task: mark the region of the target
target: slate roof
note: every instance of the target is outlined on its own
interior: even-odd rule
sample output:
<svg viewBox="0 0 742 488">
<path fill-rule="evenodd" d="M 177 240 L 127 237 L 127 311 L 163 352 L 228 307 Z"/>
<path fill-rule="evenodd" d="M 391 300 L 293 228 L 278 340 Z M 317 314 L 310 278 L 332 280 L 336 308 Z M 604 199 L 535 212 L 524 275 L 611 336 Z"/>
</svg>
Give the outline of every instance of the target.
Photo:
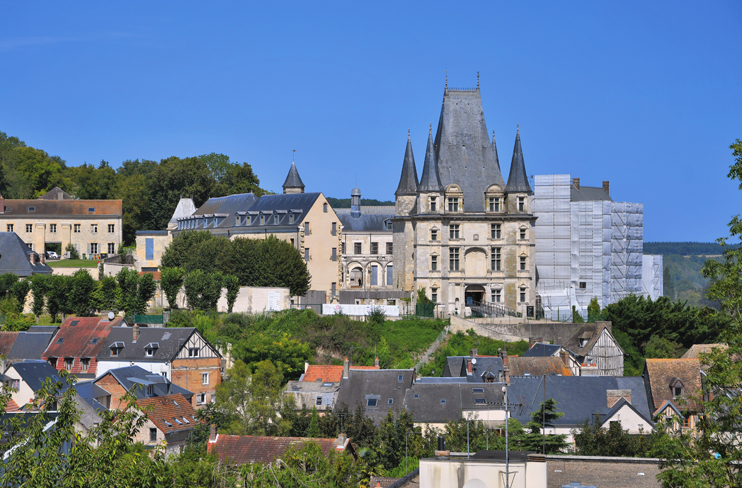
<svg viewBox="0 0 742 488">
<path fill-rule="evenodd" d="M 529 350 L 523 353 L 520 357 L 549 357 L 553 356 L 558 353 L 562 346 L 557 345 L 542 343 L 535 343 Z"/>
<path fill-rule="evenodd" d="M 518 129 L 516 136 L 509 177 L 505 192 L 513 192 L 532 194 L 533 192 L 528 181 L 528 177 L 526 172 L 522 150 L 520 137 Z"/>
<path fill-rule="evenodd" d="M 417 383 L 405 392 L 404 405 L 407 411 L 412 413 L 415 421 L 420 423 L 442 423 L 462 418 L 462 410 L 504 410 L 504 394 L 502 390 L 504 383 L 487 383 L 477 384 L 467 383 L 433 384 Z M 479 419 L 486 420 L 486 414 L 482 414 Z"/>
<path fill-rule="evenodd" d="M 177 394 L 184 396 L 190 401 L 192 399 L 193 393 L 173 383 L 162 375 L 152 373 L 138 366 L 128 366 L 109 370 L 103 375 L 95 380 L 95 384 L 109 373 L 118 381 L 118 383 L 128 391 L 137 385 L 143 385 L 143 388 L 135 388 L 134 392 L 137 399 L 146 399 L 146 386 L 153 386 L 154 397 L 159 397 Z M 106 388 L 100 387 L 104 390 Z"/>
<path fill-rule="evenodd" d="M 107 410 L 106 407 L 97 400 L 99 398 L 110 396 L 110 393 L 100 387 L 92 381 L 88 381 L 86 382 L 81 382 L 74 385 L 77 394 L 87 403 L 97 411 L 102 410 Z"/>
<path fill-rule="evenodd" d="M 122 200 L 56 200 L 34 199 L 4 199 L 5 209 L 4 217 L 23 216 L 37 216 L 40 218 L 48 216 L 105 216 L 120 217 L 123 215 L 122 208 Z M 93 211 L 89 211 L 92 207 Z"/>
<path fill-rule="evenodd" d="M 238 211 L 247 211 L 258 199 L 258 197 L 252 193 L 245 193 L 241 194 L 236 194 L 220 197 L 209 198 L 205 203 L 191 214 L 183 217 L 199 216 L 215 214 L 224 214 L 232 216 Z"/>
<path fill-rule="evenodd" d="M 49 332 L 45 331 L 35 333 L 36 327 L 32 327 L 27 331 L 23 332 L 19 332 L 10 350 L 6 355 L 6 360 L 41 359 L 50 342 L 56 333 L 57 327 L 52 327 L 53 331 Z"/>
<path fill-rule="evenodd" d="M 417 172 L 415 164 L 414 155 L 412 149 L 410 136 L 408 131 L 408 139 L 404 156 L 402 170 L 398 187 L 395 193 L 395 196 L 408 195 L 416 195 L 419 185 Z"/>
<path fill-rule="evenodd" d="M 42 355 L 43 359 L 64 357 L 77 358 L 90 358 L 95 357 L 104 345 L 112 327 L 122 322 L 123 318 L 116 318 L 112 321 L 104 320 L 99 317 L 68 317 L 61 326 L 51 342 Z"/>
<path fill-rule="evenodd" d="M 309 365 L 302 377 L 301 381 L 306 382 L 330 382 L 339 383 L 342 379 L 343 365 Z M 351 365 L 349 370 L 376 370 L 381 369 L 377 366 L 359 366 Z"/>
<path fill-rule="evenodd" d="M 690 349 L 684 353 L 682 357 L 683 359 L 692 358 L 700 358 L 700 354 L 710 354 L 714 348 L 717 348 L 725 350 L 728 349 L 728 345 L 721 343 L 717 343 L 715 344 L 696 344 L 692 345 Z"/>
<path fill-rule="evenodd" d="M 196 212 L 195 202 L 190 198 L 180 198 L 177 206 L 169 222 L 170 223 L 177 223 L 178 219 L 191 216 Z"/>
<path fill-rule="evenodd" d="M 196 412 L 191 405 L 189 400 L 177 393 L 165 396 L 141 399 L 137 401 L 137 405 L 142 408 L 149 407 L 153 408 L 145 413 L 159 430 L 166 434 L 186 430 L 192 429 L 201 423 L 196 417 Z"/>
<path fill-rule="evenodd" d="M 645 379 L 648 383 L 650 399 L 652 406 L 652 411 L 656 410 L 664 401 L 672 402 L 682 410 L 698 411 L 698 406 L 692 397 L 700 397 L 702 392 L 701 373 L 701 364 L 698 358 L 686 358 L 684 359 L 647 359 L 645 365 Z M 678 378 L 683 386 L 682 402 L 676 399 L 670 386 Z"/>
<path fill-rule="evenodd" d="M 19 333 L 16 331 L 12 332 L 4 331 L 0 331 L 0 354 L 7 357 Z"/>
<path fill-rule="evenodd" d="M 641 377 L 626 377 L 620 378 L 605 376 L 545 376 L 545 397 L 554 399 L 557 403 L 556 410 L 566 414 L 553 423 L 557 426 L 577 426 L 592 418 L 593 414 L 607 409 L 607 390 L 622 389 L 631 389 L 632 404 L 641 415 L 649 420 L 652 416 L 647 407 L 646 392 Z M 530 420 L 530 414 L 538 410 L 544 397 L 542 386 L 542 376 L 511 376 L 511 383 L 508 389 L 508 401 L 516 406 L 511 406 L 512 416 L 524 424 Z M 628 378 L 635 378 L 627 381 L 620 381 Z"/>
<path fill-rule="evenodd" d="M 73 198 L 69 194 L 57 186 L 43 195 L 39 197 L 39 199 L 48 200 L 68 200 Z"/>
<path fill-rule="evenodd" d="M 522 376 L 529 375 L 533 376 L 550 375 L 572 376 L 571 369 L 565 365 L 561 358 L 557 357 L 508 357 L 508 363 L 510 376 Z"/>
<path fill-rule="evenodd" d="M 374 420 L 378 424 L 385 415 L 391 410 L 395 412 L 402 408 L 406 389 L 410 388 L 414 381 L 414 369 L 385 369 L 381 370 L 350 370 L 348 379 L 342 379 L 336 405 L 346 404 L 350 411 L 354 411 L 357 405 L 361 405 L 365 412 L 366 416 Z M 368 398 L 377 398 L 377 407 L 367 407 Z M 392 405 L 387 402 L 392 399 Z M 397 379 L 401 374 L 402 380 Z"/>
<path fill-rule="evenodd" d="M 346 439 L 344 445 L 340 449 L 336 439 L 320 438 L 251 436 L 228 435 L 219 434 L 215 440 L 208 443 L 208 451 L 218 455 L 221 462 L 237 465 L 260 463 L 269 463 L 282 456 L 289 448 L 302 445 L 309 442 L 314 442 L 318 444 L 322 451 L 326 455 L 333 451 L 339 452 L 345 450 L 355 456 L 355 451 L 349 439 Z"/>
<path fill-rule="evenodd" d="M 293 160 L 285 181 L 282 187 L 284 190 L 291 188 L 299 188 L 303 193 L 305 186 L 299 175 L 298 171 Z"/>
<path fill-rule="evenodd" d="M 602 187 L 594 187 L 582 186 L 581 184 L 578 190 L 574 185 L 570 185 L 570 201 L 574 202 L 585 201 L 613 201 L 611 197 L 606 193 Z"/>
<path fill-rule="evenodd" d="M 638 415 L 646 421 L 648 426 L 653 426 L 654 424 L 651 418 L 644 413 L 637 407 L 629 402 L 624 398 L 620 398 L 611 408 L 597 409 L 595 413 L 600 417 L 602 423 L 608 422 L 625 406 L 633 410 Z"/>
<path fill-rule="evenodd" d="M 503 363 L 501 357 L 483 356 L 456 356 L 454 357 L 447 357 L 442 377 L 456 377 L 467 378 L 467 382 L 480 383 L 485 382 L 486 377 L 494 377 L 497 382 L 503 370 Z M 467 375 L 467 364 L 470 359 L 475 359 L 476 361 L 472 366 L 472 375 Z"/>
<path fill-rule="evenodd" d="M 395 206 L 360 206 L 361 214 L 357 217 L 351 216 L 351 209 L 334 209 L 343 226 L 343 233 L 354 232 L 372 231 L 377 233 L 382 232 L 392 233 L 392 230 L 387 229 L 386 222 L 391 219 L 395 218 Z"/>
<path fill-rule="evenodd" d="M 604 328 L 608 334 L 610 332 L 606 324 L 589 323 L 581 326 L 562 346 L 566 349 L 570 351 L 575 355 L 584 357 L 590 353 L 601 334 Z M 581 347 L 580 344 L 581 339 L 588 339 L 586 345 Z M 614 337 L 614 342 L 616 342 L 616 347 L 620 348 Z"/>
<path fill-rule="evenodd" d="M 35 392 L 41 389 L 44 381 L 48 378 L 52 378 L 52 381 L 59 381 L 58 371 L 46 361 L 40 360 L 26 360 L 26 361 L 14 363 L 7 368 L 14 369 L 28 386 Z"/>
<path fill-rule="evenodd" d="M 139 327 L 139 339 L 133 343 L 134 327 L 114 327 L 110 331 L 103 347 L 98 351 L 97 358 L 99 362 L 108 360 L 117 361 L 148 361 L 157 362 L 172 361 L 194 333 L 198 333 L 195 328 L 147 327 Z M 117 342 L 124 345 L 119 348 L 118 356 L 112 358 L 110 346 Z M 146 356 L 147 345 L 154 351 L 152 356 Z M 214 353 L 218 354 L 215 348 Z"/>
<path fill-rule="evenodd" d="M 29 277 L 34 274 L 51 274 L 52 270 L 49 266 L 40 262 L 37 253 L 31 250 L 21 238 L 14 232 L 0 232 L 0 274 L 12 273 L 20 277 Z M 34 264 L 30 264 L 30 255 L 34 255 Z"/>
<path fill-rule="evenodd" d="M 498 184 L 504 191 L 505 185 L 493 146 L 489 140 L 479 90 L 459 90 L 445 89 L 442 107 L 434 144 L 441 183 L 445 188 L 454 183 L 460 186 L 464 194 L 464 210 L 468 212 L 484 212 L 484 194 L 489 185 Z"/>
<path fill-rule="evenodd" d="M 422 192 L 423 191 L 438 192 L 443 190 L 439 175 L 437 161 L 433 144 L 432 127 L 428 139 L 426 152 L 422 176 L 419 185 L 418 190 Z"/>
</svg>

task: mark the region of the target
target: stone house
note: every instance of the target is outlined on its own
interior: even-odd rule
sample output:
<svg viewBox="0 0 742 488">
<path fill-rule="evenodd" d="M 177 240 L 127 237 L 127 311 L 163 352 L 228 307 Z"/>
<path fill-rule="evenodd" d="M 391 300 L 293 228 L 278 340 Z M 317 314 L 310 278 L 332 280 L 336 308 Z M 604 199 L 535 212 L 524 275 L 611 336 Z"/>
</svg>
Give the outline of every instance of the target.
<svg viewBox="0 0 742 488">
<path fill-rule="evenodd" d="M 188 402 L 181 394 L 177 394 L 143 399 L 137 401 L 137 405 L 142 408 L 150 408 L 146 413 L 147 421 L 134 438 L 134 442 L 140 442 L 150 449 L 164 444 L 166 457 L 176 455 L 182 452 L 195 427 L 202 423 L 196 417 L 196 412 Z"/>
<path fill-rule="evenodd" d="M 653 418 L 673 417 L 678 420 L 674 423 L 678 429 L 689 430 L 694 430 L 698 421 L 698 414 L 702 406 L 700 401 L 703 397 L 703 390 L 701 364 L 699 358 L 683 358 L 679 359 L 646 359 L 643 375 L 646 387 L 646 392 Z"/>
<path fill-rule="evenodd" d="M 125 409 L 122 399 L 127 392 L 131 391 L 138 400 L 155 397 L 162 397 L 176 394 L 181 395 L 190 405 L 192 401 L 193 393 L 174 384 L 163 376 L 152 373 L 138 366 L 128 366 L 110 370 L 98 377 L 93 383 L 108 394 L 106 396 L 95 399 L 107 409 Z"/>
</svg>

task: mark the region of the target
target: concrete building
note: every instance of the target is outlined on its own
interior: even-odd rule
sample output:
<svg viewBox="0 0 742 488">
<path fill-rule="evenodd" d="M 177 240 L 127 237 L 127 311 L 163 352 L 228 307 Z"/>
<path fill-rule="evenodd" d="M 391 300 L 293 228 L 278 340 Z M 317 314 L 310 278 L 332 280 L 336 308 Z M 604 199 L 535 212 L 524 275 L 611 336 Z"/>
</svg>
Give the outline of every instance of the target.
<svg viewBox="0 0 742 488">
<path fill-rule="evenodd" d="M 505 451 L 480 451 L 470 456 L 459 453 L 457 457 L 448 451 L 436 451 L 436 458 L 420 459 L 419 478 L 419 488 L 547 488 L 547 465 L 545 456 L 533 453 L 520 451 L 510 451 L 507 464 Z"/>
<path fill-rule="evenodd" d="M 62 253 L 70 242 L 81 256 L 92 257 L 105 253 L 112 254 L 116 253 L 122 240 L 122 200 L 76 200 L 58 187 L 38 199 L 5 199 L 0 196 L 0 229 L 15 233 L 33 250 L 39 253 L 45 252 L 49 244 L 60 245 Z"/>
<path fill-rule="evenodd" d="M 464 313 L 464 307 L 480 304 L 494 304 L 488 308 L 500 315 L 517 311 L 525 315 L 535 303 L 534 227 L 536 218 L 532 212 L 532 191 L 527 178 L 519 131 L 516 137 L 507 186 L 501 174 L 495 139 L 489 140 L 483 112 L 479 88 L 462 90 L 452 89 L 445 85 L 443 103 L 435 139 L 430 129 L 422 176 L 419 182 L 409 135 L 399 184 L 396 194 L 396 215 L 393 220 L 394 285 L 406 291 L 416 291 L 424 287 L 429 298 L 451 314 Z"/>
</svg>

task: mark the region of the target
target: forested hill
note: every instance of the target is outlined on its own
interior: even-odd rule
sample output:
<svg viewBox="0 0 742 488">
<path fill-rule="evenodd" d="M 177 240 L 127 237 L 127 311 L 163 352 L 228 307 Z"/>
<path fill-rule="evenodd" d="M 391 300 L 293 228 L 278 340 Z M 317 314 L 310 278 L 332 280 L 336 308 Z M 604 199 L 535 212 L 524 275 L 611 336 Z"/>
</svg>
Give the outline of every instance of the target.
<svg viewBox="0 0 742 488">
<path fill-rule="evenodd" d="M 173 156 L 159 161 L 141 159 L 123 161 L 117 169 L 111 167 L 109 162 L 103 160 L 96 166 L 91 164 L 69 165 L 60 156 L 51 156 L 43 150 L 31 147 L 19 139 L 0 132 L 0 192 L 5 198 L 18 199 L 37 198 L 57 186 L 76 198 L 85 199 L 123 199 L 123 231 L 125 244 L 133 244 L 136 230 L 158 230 L 165 229 L 181 197 L 191 197 L 197 207 L 203 204 L 208 198 L 250 192 L 261 195 L 267 192 L 259 187 L 259 180 L 248 163 L 232 162 L 228 156 L 215 153 L 183 158 Z"/>
<path fill-rule="evenodd" d="M 337 199 L 339 198 L 326 197 L 328 201 L 333 208 L 351 208 L 351 199 L 349 198 Z M 374 199 L 361 199 L 361 206 L 394 206 L 396 202 L 392 201 L 381 201 Z"/>
<path fill-rule="evenodd" d="M 722 254 L 724 248 L 717 243 L 713 242 L 709 243 L 695 242 L 644 242 L 643 247 L 644 254 L 658 254 L 665 255 L 676 254 L 686 256 L 714 256 Z"/>
</svg>

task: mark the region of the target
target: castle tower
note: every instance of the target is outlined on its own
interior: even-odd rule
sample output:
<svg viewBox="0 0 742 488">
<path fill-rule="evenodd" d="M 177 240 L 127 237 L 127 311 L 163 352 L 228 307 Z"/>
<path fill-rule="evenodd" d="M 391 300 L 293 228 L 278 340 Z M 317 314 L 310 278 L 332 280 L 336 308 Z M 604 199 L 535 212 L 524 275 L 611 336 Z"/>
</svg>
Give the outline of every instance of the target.
<svg viewBox="0 0 742 488">
<path fill-rule="evenodd" d="M 299 175 L 298 171 L 294 162 L 292 160 L 292 164 L 290 168 L 289 172 L 283 185 L 283 194 L 304 193 L 305 186 L 302 181 Z"/>
<path fill-rule="evenodd" d="M 441 183 L 438 168 L 434 147 L 432 133 L 432 125 L 430 126 L 428 140 L 422 176 L 418 189 L 419 196 L 417 213 L 424 214 L 439 214 L 443 213 L 443 187 Z"/>
<path fill-rule="evenodd" d="M 419 184 L 414 157 L 411 144 L 410 132 L 408 130 L 408 138 L 399 185 L 395 193 L 396 199 L 396 215 L 409 215 L 414 212 Z"/>
</svg>

